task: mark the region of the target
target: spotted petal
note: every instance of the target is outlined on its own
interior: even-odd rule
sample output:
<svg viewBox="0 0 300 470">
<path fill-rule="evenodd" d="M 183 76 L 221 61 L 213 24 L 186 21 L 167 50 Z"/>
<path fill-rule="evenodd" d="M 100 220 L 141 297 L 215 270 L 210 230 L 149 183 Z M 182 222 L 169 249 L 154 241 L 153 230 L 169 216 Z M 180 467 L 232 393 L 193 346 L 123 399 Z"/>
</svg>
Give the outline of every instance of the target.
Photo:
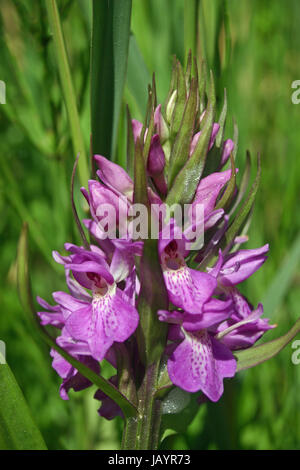
<svg viewBox="0 0 300 470">
<path fill-rule="evenodd" d="M 212 401 L 218 401 L 223 392 L 223 379 L 226 377 L 234 377 L 236 370 L 236 361 L 228 348 L 212 338 L 205 329 L 197 333 L 185 333 L 185 340 L 176 348 L 168 362 L 168 371 L 171 381 L 176 385 L 189 392 L 196 392 L 200 390 Z"/>
<path fill-rule="evenodd" d="M 102 360 L 108 350 L 115 341 L 122 342 L 129 338 L 133 333 L 137 326 L 139 318 L 136 309 L 124 299 L 121 291 L 112 286 L 105 295 L 95 295 L 91 304 L 84 309 L 74 312 L 68 319 L 66 326 L 71 335 L 76 339 L 86 341 L 89 345 L 92 356 L 98 360 Z"/>
<path fill-rule="evenodd" d="M 191 269 L 186 266 L 179 269 L 173 270 L 169 269 L 164 271 L 164 277 L 170 300 L 174 305 L 183 309 L 187 312 L 193 314 L 197 314 L 201 313 L 203 305 L 211 296 L 217 285 L 216 279 L 208 274 Z"/>
</svg>

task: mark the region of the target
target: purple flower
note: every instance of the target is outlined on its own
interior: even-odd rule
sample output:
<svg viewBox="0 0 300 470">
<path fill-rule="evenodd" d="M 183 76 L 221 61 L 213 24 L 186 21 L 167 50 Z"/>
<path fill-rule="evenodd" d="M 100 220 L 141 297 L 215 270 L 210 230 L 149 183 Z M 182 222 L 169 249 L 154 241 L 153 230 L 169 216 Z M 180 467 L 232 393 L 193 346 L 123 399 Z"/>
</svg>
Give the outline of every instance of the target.
<svg viewBox="0 0 300 470">
<path fill-rule="evenodd" d="M 158 312 L 159 319 L 170 324 L 169 333 L 169 340 L 174 343 L 166 348 L 169 353 L 168 366 L 168 371 L 170 379 L 174 384 L 190 392 L 202 391 L 210 400 L 217 401 L 223 393 L 223 379 L 227 377 L 233 377 L 236 369 L 236 361 L 231 351 L 252 346 L 266 331 L 274 327 L 268 323 L 268 319 L 261 319 L 263 309 L 261 303 L 255 311 L 246 300 L 233 285 L 242 281 L 254 273 L 265 261 L 268 245 L 256 250 L 241 250 L 236 253 L 224 257 L 221 251 L 215 267 L 209 270 L 209 274 L 218 280 L 218 284 L 206 285 L 207 279 L 201 276 L 205 274 L 187 267 L 184 258 L 186 254 L 182 240 L 175 240 L 178 230 L 175 226 L 172 242 L 160 241 L 160 246 L 162 254 L 162 265 L 166 284 L 170 299 L 175 306 L 182 309 L 170 312 L 162 310 Z M 177 280 L 181 268 L 185 273 Z M 199 302 L 198 297 L 199 290 L 203 297 Z M 197 279 L 197 283 L 192 282 L 193 278 Z M 193 272 L 199 273 L 197 278 Z M 212 295 L 221 297 L 217 298 Z"/>
<path fill-rule="evenodd" d="M 224 286 L 229 286 L 241 283 L 257 271 L 267 259 L 266 255 L 269 250 L 269 245 L 267 244 L 262 247 L 257 249 L 243 249 L 228 255 L 223 259 L 222 253 L 219 254 L 219 262 L 216 268 L 216 270 L 218 265 L 220 269 L 217 274 L 219 282 Z"/>
<path fill-rule="evenodd" d="M 98 362 L 92 357 L 87 343 L 81 341 L 77 341 L 71 337 L 68 331 L 65 327 L 65 323 L 67 319 L 72 313 L 74 309 L 82 307 L 82 301 L 73 297 L 67 293 L 61 292 L 54 292 L 53 297 L 57 304 L 52 306 L 39 297 L 37 299 L 40 305 L 49 312 L 38 312 L 42 325 L 51 325 L 57 328 L 62 329 L 61 334 L 56 340 L 57 344 L 65 350 L 72 356 L 93 370 L 95 372 L 99 374 L 100 370 Z M 53 359 L 52 366 L 63 380 L 60 389 L 60 395 L 63 400 L 69 400 L 68 391 L 72 388 L 76 391 L 82 390 L 92 385 L 90 381 L 83 376 L 67 361 L 55 350 L 51 349 L 50 354 Z"/>
<path fill-rule="evenodd" d="M 204 208 L 204 215 L 206 216 L 211 213 L 215 209 L 216 201 L 222 189 L 228 182 L 231 176 L 231 170 L 227 170 L 225 171 L 213 173 L 206 177 L 200 180 L 200 182 L 197 188 L 195 196 L 193 202 L 193 207 L 197 204 L 203 204 Z"/>
<path fill-rule="evenodd" d="M 163 172 L 165 167 L 165 155 L 162 147 L 160 142 L 160 138 L 158 134 L 156 134 L 152 137 L 151 141 L 149 153 L 147 161 L 147 171 L 149 176 L 151 176 L 156 187 L 161 194 L 166 195 L 167 191 L 167 185 L 165 177 Z"/>
<path fill-rule="evenodd" d="M 233 350 L 242 349 L 250 347 L 267 331 L 277 326 L 269 324 L 269 319 L 261 317 L 263 313 L 263 306 L 261 304 L 254 310 L 245 297 L 235 288 L 231 288 L 230 293 L 233 300 L 234 310 L 233 314 L 225 321 L 220 324 L 215 330 L 217 338 L 224 344 Z"/>
<path fill-rule="evenodd" d="M 94 156 L 98 168 L 97 179 L 88 180 L 88 188 L 81 190 L 89 205 L 90 217 L 82 222 L 91 234 L 92 244 L 83 237 L 84 248 L 68 243 L 64 245 L 68 255 L 53 254 L 55 260 L 64 266 L 68 292 L 53 292 L 54 306 L 39 298 L 37 299 L 44 310 L 38 313 L 42 325 L 50 325 L 61 331 L 56 341 L 64 350 L 99 374 L 100 370 L 99 361 L 110 360 L 117 372 L 109 380 L 116 388 L 120 379 L 126 380 L 126 367 L 130 368 L 131 387 L 136 382 L 136 397 L 138 403 L 149 371 L 146 364 L 159 361 L 159 355 L 167 354 L 169 378 L 174 385 L 192 393 L 200 391 L 210 400 L 216 401 L 222 396 L 224 379 L 234 377 L 237 367 L 233 351 L 250 347 L 267 331 L 274 327 L 264 317 L 261 303 L 255 309 L 239 291 L 236 286 L 256 272 L 267 259 L 268 244 L 256 249 L 237 249 L 236 245 L 247 241 L 247 236 L 241 234 L 247 214 L 238 215 L 232 225 L 230 218 L 241 200 L 238 179 L 229 201 L 220 208 L 220 201 L 232 179 L 232 169 L 222 170 L 234 149 L 234 142 L 230 139 L 224 140 L 224 112 L 219 123 L 210 121 L 215 113 L 212 83 L 207 101 L 204 90 L 196 90 L 198 80 L 176 63 L 169 95 L 165 106 L 156 106 L 155 85 L 149 95 L 146 123 L 133 120 L 129 122 L 128 135 L 133 134 L 133 140 L 128 147 L 128 157 L 142 153 L 143 161 L 129 163 L 141 172 L 139 181 L 133 181 L 123 168 L 100 155 Z M 61 398 L 68 399 L 69 389 L 81 390 L 92 384 L 56 352 L 52 349 L 53 367 L 63 380 L 60 390 Z M 103 402 L 98 413 L 108 419 L 122 414 L 121 409 L 102 390 L 97 390 L 94 398 Z M 199 161 L 195 162 L 195 150 L 200 139 L 203 145 Z M 161 321 L 167 323 L 160 338 L 156 314 Z M 157 246 L 146 240 L 151 228 L 152 237 L 158 238 Z M 121 353 L 114 344 L 125 342 Z M 135 334 L 139 321 L 139 312 L 142 320 L 137 336 Z M 158 278 L 165 286 L 156 285 Z M 185 210 L 178 216 L 177 208 Z M 126 394 L 126 387 L 122 387 L 122 393 Z M 231 204 L 231 212 L 225 213 Z M 186 129 L 189 121 L 192 128 Z M 220 247 L 218 259 L 214 261 Z M 142 200 L 144 205 L 136 206 Z"/>
<path fill-rule="evenodd" d="M 222 154 L 221 157 L 220 166 L 221 168 L 225 165 L 229 158 L 231 153 L 233 152 L 234 146 L 234 142 L 230 139 L 228 139 L 224 141 Z"/>
<path fill-rule="evenodd" d="M 68 392 L 71 388 L 75 391 L 81 391 L 91 386 L 92 384 L 87 378 L 82 375 L 56 351 L 52 349 L 49 354 L 53 357 L 52 366 L 63 380 L 63 381 L 60 387 L 60 395 L 62 399 L 67 400 L 69 399 Z M 98 374 L 100 373 L 100 368 L 98 363 L 91 355 L 87 344 L 82 342 L 76 342 L 71 338 L 66 329 L 63 329 L 61 336 L 57 338 L 57 343 L 70 354 L 82 363 L 84 364 Z"/>
<path fill-rule="evenodd" d="M 213 146 L 217 135 L 220 128 L 219 124 L 215 123 L 214 122 L 208 149 L 210 150 Z M 199 138 L 201 134 L 201 130 L 200 132 L 196 133 L 193 137 L 190 148 L 190 155 L 192 155 L 197 145 Z"/>
<path fill-rule="evenodd" d="M 231 351 L 252 346 L 265 332 L 276 325 L 268 325 L 268 319 L 260 319 L 263 312 L 261 303 L 254 311 L 246 300 L 237 290 L 232 288 L 230 293 L 230 297 L 224 301 L 218 300 L 213 298 L 204 304 L 202 312 L 192 315 L 184 311 L 158 311 L 159 319 L 170 324 L 169 333 L 169 340 L 174 343 L 166 349 L 169 353 L 168 366 L 169 377 L 173 384 L 190 392 L 202 391 L 210 400 L 217 401 L 223 393 L 223 379 L 227 377 L 234 377 L 236 369 L 236 361 Z"/>
<path fill-rule="evenodd" d="M 98 389 L 95 394 L 94 398 L 102 402 L 101 406 L 98 410 L 99 415 L 107 419 L 107 420 L 111 420 L 117 416 L 119 416 L 123 417 L 123 414 L 119 406 L 105 394 L 105 393 Z M 113 385 L 117 386 L 118 384 L 118 379 L 117 375 L 113 375 L 109 380 Z"/>
<path fill-rule="evenodd" d="M 133 192 L 133 181 L 123 168 L 100 155 L 95 155 L 94 157 L 98 166 L 99 170 L 97 171 L 97 175 L 107 188 L 112 189 L 116 194 L 127 197 L 132 202 Z"/>
<path fill-rule="evenodd" d="M 80 308 L 75 308 L 66 321 L 66 327 L 72 338 L 78 341 L 85 341 L 89 346 L 90 352 L 93 357 L 98 360 L 102 360 L 115 341 L 122 342 L 129 338 L 136 329 L 139 319 L 138 314 L 129 297 L 117 285 L 116 281 L 121 282 L 123 279 L 118 271 L 120 266 L 118 264 L 109 266 L 103 257 L 97 253 L 72 245 L 67 247 L 73 252 L 71 260 L 65 263 L 65 267 L 71 271 L 76 281 L 82 286 L 91 291 L 91 296 L 90 301 L 81 302 Z"/>
<path fill-rule="evenodd" d="M 175 342 L 167 364 L 169 376 L 173 384 L 189 392 L 196 392 L 200 390 L 212 401 L 218 401 L 223 392 L 223 379 L 227 377 L 234 377 L 236 370 L 236 361 L 232 353 L 229 348 L 214 338 L 207 328 L 201 329 L 197 331 L 189 331 L 183 327 L 185 315 L 183 311 L 180 318 L 177 311 L 175 319 L 173 312 L 159 311 L 159 317 L 161 321 L 175 322 L 179 324 L 172 328 L 170 339 Z M 216 319 L 212 319 L 213 324 Z"/>
<path fill-rule="evenodd" d="M 188 267 L 184 259 L 188 252 L 186 250 L 185 245 L 188 240 L 184 238 L 184 234 L 180 235 L 178 227 L 171 225 L 173 231 L 171 239 L 167 239 L 161 238 L 159 242 L 159 251 L 164 278 L 170 301 L 177 307 L 183 308 L 188 312 L 192 314 L 198 313 L 202 311 L 203 304 L 210 298 L 217 285 L 216 279 L 209 274 L 192 269 Z"/>
</svg>

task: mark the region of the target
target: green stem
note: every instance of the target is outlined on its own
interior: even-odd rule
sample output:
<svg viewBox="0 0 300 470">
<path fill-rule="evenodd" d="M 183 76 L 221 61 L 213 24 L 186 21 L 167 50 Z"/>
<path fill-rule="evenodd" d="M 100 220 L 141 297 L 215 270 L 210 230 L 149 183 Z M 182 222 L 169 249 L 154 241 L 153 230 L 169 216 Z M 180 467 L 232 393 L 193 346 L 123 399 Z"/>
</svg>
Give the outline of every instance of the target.
<svg viewBox="0 0 300 470">
<path fill-rule="evenodd" d="M 138 392 L 138 412 L 137 417 L 127 419 L 124 429 L 122 444 L 122 450 L 153 450 L 157 449 L 159 444 L 161 417 L 161 401 L 156 398 L 155 395 L 157 382 L 158 368 L 159 364 L 153 363 L 147 370 L 140 388 Z"/>
<path fill-rule="evenodd" d="M 78 165 L 79 173 L 81 184 L 86 185 L 89 175 L 86 152 L 83 138 L 81 130 L 79 117 L 71 74 L 64 40 L 61 25 L 58 8 L 57 7 L 56 0 L 46 0 L 46 4 L 50 26 L 53 34 L 54 42 L 59 74 L 62 87 L 63 95 L 68 115 L 70 125 L 73 148 L 75 155 L 80 154 Z"/>
</svg>

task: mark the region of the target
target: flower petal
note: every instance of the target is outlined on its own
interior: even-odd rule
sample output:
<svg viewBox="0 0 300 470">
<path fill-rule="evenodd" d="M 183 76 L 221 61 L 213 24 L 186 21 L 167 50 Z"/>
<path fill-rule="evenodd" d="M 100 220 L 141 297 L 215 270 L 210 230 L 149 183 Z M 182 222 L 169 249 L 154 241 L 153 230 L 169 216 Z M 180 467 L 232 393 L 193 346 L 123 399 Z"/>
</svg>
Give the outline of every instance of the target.
<svg viewBox="0 0 300 470">
<path fill-rule="evenodd" d="M 176 385 L 189 392 L 196 392 L 200 390 L 212 401 L 218 401 L 223 392 L 223 377 L 233 377 L 236 370 L 236 362 L 230 350 L 225 346 L 213 339 L 205 329 L 197 333 L 186 333 L 185 340 L 176 348 L 168 362 L 168 371 L 171 381 Z"/>
<path fill-rule="evenodd" d="M 164 270 L 164 277 L 170 300 L 174 305 L 183 309 L 187 312 L 193 314 L 198 314 L 202 312 L 203 305 L 211 296 L 217 285 L 216 279 L 208 274 L 191 269 L 185 266 L 185 267 L 175 270 Z"/>
<path fill-rule="evenodd" d="M 133 183 L 130 177 L 122 167 L 100 155 L 94 155 L 94 159 L 95 159 L 99 169 L 97 173 L 104 184 L 111 188 L 115 189 L 120 193 L 126 196 L 131 200 L 133 193 Z"/>
</svg>

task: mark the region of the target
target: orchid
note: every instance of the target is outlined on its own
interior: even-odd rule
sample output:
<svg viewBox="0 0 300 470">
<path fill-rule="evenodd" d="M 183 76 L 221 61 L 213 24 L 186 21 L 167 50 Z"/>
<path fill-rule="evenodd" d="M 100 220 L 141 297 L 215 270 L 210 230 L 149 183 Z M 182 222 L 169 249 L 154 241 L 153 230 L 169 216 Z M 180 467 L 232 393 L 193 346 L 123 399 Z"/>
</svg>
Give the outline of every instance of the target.
<svg viewBox="0 0 300 470">
<path fill-rule="evenodd" d="M 62 379 L 61 398 L 68 399 L 68 390 L 79 391 L 92 385 L 92 380 L 85 376 L 86 366 L 100 379 L 102 360 L 110 361 L 116 373 L 95 392 L 94 398 L 102 402 L 99 414 L 109 420 L 119 415 L 126 420 L 123 443 L 123 448 L 156 448 L 159 442 L 162 404 L 175 387 L 214 402 L 220 399 L 227 381 L 241 369 L 241 352 L 251 348 L 269 330 L 275 327 L 264 317 L 262 303 L 255 309 L 236 287 L 256 273 L 266 261 L 269 245 L 254 249 L 241 249 L 240 245 L 249 239 L 243 229 L 248 219 L 257 189 L 260 173 L 259 158 L 257 177 L 246 198 L 236 180 L 238 173 L 235 156 L 236 141 L 224 138 L 224 118 L 216 122 L 214 83 L 211 75 L 207 94 L 203 87 L 199 89 L 197 76 L 192 75 L 190 65 L 185 72 L 176 61 L 169 95 L 164 106 L 156 104 L 155 85 L 150 89 L 146 119 L 143 123 L 133 119 L 128 124 L 128 171 L 101 155 L 94 155 L 97 179 L 90 179 L 81 191 L 89 207 L 90 218 L 77 221 L 83 245 L 65 244 L 66 255 L 53 251 L 54 260 L 64 269 L 68 292 L 53 292 L 54 306 L 39 297 L 38 302 L 44 308 L 38 314 L 42 327 L 50 325 L 59 331 L 56 342 L 67 354 L 64 358 L 54 344 L 51 350 L 52 366 Z M 146 217 L 134 220 L 136 204 L 146 209 Z M 150 228 L 152 222 L 156 224 L 157 238 L 153 237 Z M 145 236 L 135 232 L 136 226 L 142 224 Z M 68 362 L 68 356 L 75 358 L 77 367 Z M 200 231 L 202 243 L 196 244 Z M 81 223 L 88 230 L 86 236 Z"/>
</svg>

